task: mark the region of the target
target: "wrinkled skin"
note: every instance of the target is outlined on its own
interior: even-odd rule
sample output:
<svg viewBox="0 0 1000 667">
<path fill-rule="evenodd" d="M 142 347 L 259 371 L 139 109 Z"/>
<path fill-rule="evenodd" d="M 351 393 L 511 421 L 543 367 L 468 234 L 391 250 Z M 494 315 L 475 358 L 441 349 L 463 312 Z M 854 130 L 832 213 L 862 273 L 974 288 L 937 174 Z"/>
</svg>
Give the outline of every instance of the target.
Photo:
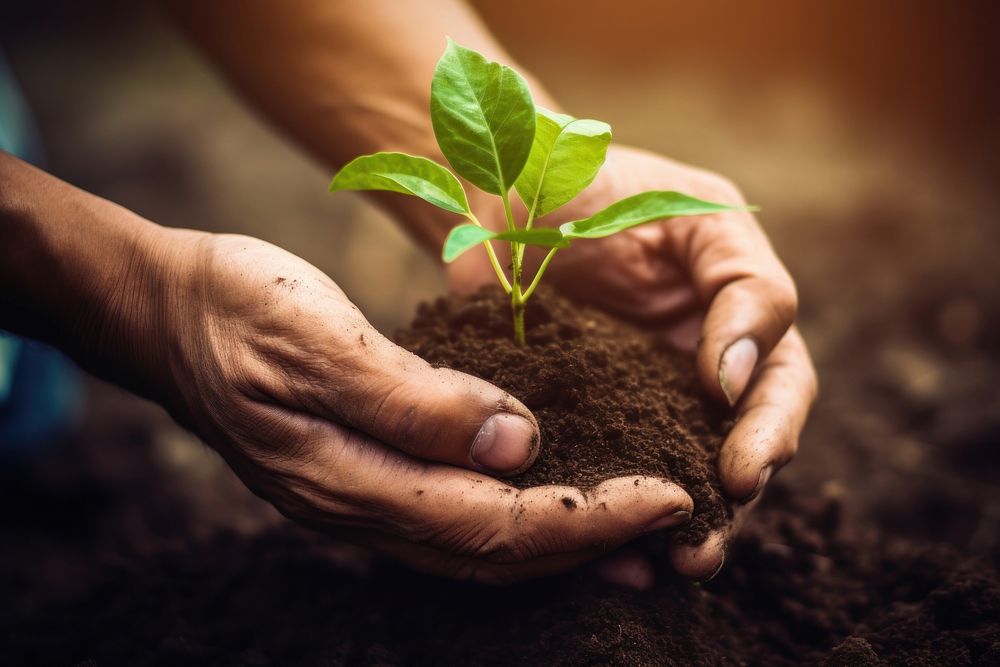
<svg viewBox="0 0 1000 667">
<path fill-rule="evenodd" d="M 687 521 L 693 502 L 681 488 L 654 478 L 612 479 L 586 495 L 573 488 L 548 487 L 519 491 L 477 470 L 469 451 L 484 420 L 497 413 L 524 418 L 529 442 L 537 443 L 537 424 L 524 406 L 497 388 L 481 380 L 451 370 L 436 369 L 378 334 L 332 280 L 299 258 L 254 238 L 169 231 L 163 245 L 177 290 L 156 329 L 164 334 L 169 360 L 149 371 L 157 384 L 170 388 L 163 400 L 174 415 L 218 450 L 249 488 L 296 521 L 364 545 L 424 571 L 487 582 L 504 582 L 566 570 L 657 526 Z M 509 473 L 525 468 L 535 456 L 533 449 L 525 460 L 511 463 Z M 573 498 L 578 508 L 568 512 L 562 498 Z"/>
<path fill-rule="evenodd" d="M 702 579 L 715 575 L 724 562 L 726 546 L 770 477 L 796 454 L 799 435 L 817 391 L 816 376 L 804 342 L 794 326 L 797 299 L 794 284 L 751 212 L 731 212 L 696 218 L 679 218 L 638 227 L 605 239 L 577 241 L 568 249 L 558 252 L 543 280 L 568 296 L 599 307 L 657 332 L 677 347 L 695 354 L 699 375 L 706 390 L 718 400 L 735 403 L 739 417 L 721 450 L 719 471 L 724 490 L 734 502 L 733 524 L 709 536 L 701 546 L 675 546 L 671 564 L 682 574 Z M 735 205 L 746 204 L 736 187 L 722 177 L 631 147 L 611 146 L 607 162 L 595 182 L 576 199 L 537 223 L 548 226 L 588 216 L 620 199 L 647 190 L 675 190 L 711 201 Z M 622 552 L 599 567 L 612 580 L 640 587 L 650 585 L 653 571 L 636 552 Z M 470 252 L 450 267 L 451 285 L 463 291 L 496 279 L 484 261 L 485 252 Z M 503 216 L 491 204 L 482 204 L 480 217 L 492 228 L 503 229 Z M 733 356 L 723 363 L 723 354 L 740 339 L 748 339 Z M 523 216 L 523 206 L 514 214 Z"/>
</svg>

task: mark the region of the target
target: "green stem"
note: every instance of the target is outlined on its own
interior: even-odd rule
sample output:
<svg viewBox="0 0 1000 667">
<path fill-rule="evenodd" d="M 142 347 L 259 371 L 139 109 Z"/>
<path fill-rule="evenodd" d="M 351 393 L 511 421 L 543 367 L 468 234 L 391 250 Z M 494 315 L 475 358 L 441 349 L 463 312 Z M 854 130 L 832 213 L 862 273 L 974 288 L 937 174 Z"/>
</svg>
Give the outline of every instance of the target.
<svg viewBox="0 0 1000 667">
<path fill-rule="evenodd" d="M 558 248 L 552 247 L 539 267 L 531 283 L 528 288 L 524 293 L 522 297 L 522 301 L 525 302 L 532 296 L 536 289 L 544 272 L 547 268 Z"/>
<path fill-rule="evenodd" d="M 516 249 L 512 249 L 513 279 L 511 297 L 515 343 L 520 346 L 525 346 L 525 336 L 524 318 L 525 302 L 521 289 L 522 281 L 522 265 L 518 258 Z"/>
<path fill-rule="evenodd" d="M 511 283 L 511 302 L 515 343 L 520 346 L 525 346 L 524 309 L 524 302 L 521 289 L 522 279 L 522 264 L 521 259 L 523 252 L 521 244 L 512 241 L 511 246 L 511 254 L 513 279 Z M 509 231 L 516 231 L 508 193 L 506 191 L 501 195 Z"/>
<path fill-rule="evenodd" d="M 529 211 L 528 214 L 525 227 L 526 230 L 530 230 L 532 228 L 535 217 L 535 205 L 533 205 Z M 521 245 L 519 249 L 518 260 L 519 262 L 523 262 L 523 258 L 525 250 L 525 245 Z"/>
<path fill-rule="evenodd" d="M 512 292 L 512 287 L 505 274 L 501 266 L 490 241 L 484 241 L 483 244 L 485 247 L 491 264 L 503 288 L 508 295 Z M 483 227 L 475 216 L 470 214 L 468 217 L 476 226 Z"/>
<path fill-rule="evenodd" d="M 519 346 L 526 346 L 524 319 L 525 305 L 524 299 L 521 297 L 519 288 L 515 288 L 512 298 L 512 308 L 514 337 L 515 343 Z"/>
<path fill-rule="evenodd" d="M 514 232 L 516 229 L 514 222 L 510 203 L 509 192 L 505 192 L 501 194 L 504 210 L 508 227 L 508 231 Z"/>
</svg>

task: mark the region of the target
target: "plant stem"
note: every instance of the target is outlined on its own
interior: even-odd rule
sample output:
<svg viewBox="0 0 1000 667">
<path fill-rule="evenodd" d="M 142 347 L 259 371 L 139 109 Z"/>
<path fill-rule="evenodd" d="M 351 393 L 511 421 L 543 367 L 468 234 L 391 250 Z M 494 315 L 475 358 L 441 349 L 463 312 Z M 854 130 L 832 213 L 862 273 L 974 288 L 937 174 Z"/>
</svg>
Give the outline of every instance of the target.
<svg viewBox="0 0 1000 667">
<path fill-rule="evenodd" d="M 512 211 L 510 203 L 509 192 L 504 192 L 501 196 L 504 207 L 505 215 L 508 227 L 508 231 L 512 232 L 516 230 L 515 224 L 513 218 Z"/>
<path fill-rule="evenodd" d="M 525 300 L 522 294 L 521 288 L 522 282 L 522 264 L 517 256 L 517 250 L 512 247 L 512 257 L 513 277 L 511 297 L 515 343 L 520 346 L 525 346 L 525 336 L 524 320 Z"/>
<path fill-rule="evenodd" d="M 535 217 L 535 205 L 533 205 L 529 211 L 526 221 L 525 228 L 526 230 L 530 230 L 532 228 Z M 525 245 L 521 245 L 518 250 L 518 260 L 520 263 L 523 259 L 525 249 Z"/>
<path fill-rule="evenodd" d="M 523 252 L 519 243 L 511 242 L 511 255 L 513 279 L 511 283 L 511 302 L 515 343 L 520 346 L 525 346 L 524 313 L 524 301 L 521 290 L 522 278 L 522 266 L 521 257 Z M 516 229 L 513 218 L 508 191 L 501 195 L 509 231 L 513 231 Z"/>
<path fill-rule="evenodd" d="M 498 259 L 493 249 L 491 242 L 487 240 L 484 243 L 492 266 L 503 288 L 508 295 L 512 292 L 512 287 L 499 263 Z"/>
<path fill-rule="evenodd" d="M 547 268 L 558 248 L 552 247 L 539 267 L 531 283 L 523 295 L 522 300 L 524 303 L 530 298 L 536 289 L 544 272 Z"/>
<path fill-rule="evenodd" d="M 511 285 L 506 276 L 501 266 L 490 241 L 482 242 L 485 247 L 491 264 L 503 288 L 507 294 L 511 293 L 512 289 Z M 470 214 L 469 219 L 477 226 L 482 227 L 482 225 L 475 216 Z"/>
<path fill-rule="evenodd" d="M 519 346 L 523 346 L 526 344 L 524 319 L 525 303 L 521 297 L 519 287 L 515 285 L 515 289 L 512 295 L 512 308 L 514 337 L 515 343 Z"/>
</svg>

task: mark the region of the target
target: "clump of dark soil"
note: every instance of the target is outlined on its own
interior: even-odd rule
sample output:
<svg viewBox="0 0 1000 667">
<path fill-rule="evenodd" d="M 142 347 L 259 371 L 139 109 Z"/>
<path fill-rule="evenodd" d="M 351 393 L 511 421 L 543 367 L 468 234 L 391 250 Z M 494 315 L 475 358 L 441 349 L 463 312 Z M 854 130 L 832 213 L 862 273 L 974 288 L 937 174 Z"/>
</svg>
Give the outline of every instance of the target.
<svg viewBox="0 0 1000 667">
<path fill-rule="evenodd" d="M 676 482 L 688 492 L 695 504 L 692 521 L 676 538 L 687 543 L 701 543 L 710 530 L 726 523 L 730 512 L 721 492 L 715 464 L 728 424 L 726 412 L 705 395 L 697 379 L 693 360 L 647 334 L 594 309 L 577 306 L 544 289 L 529 303 L 526 315 L 526 347 L 513 343 L 509 298 L 497 288 L 484 288 L 472 296 L 449 296 L 421 306 L 411 327 L 397 334 L 397 341 L 433 364 L 450 367 L 489 380 L 522 401 L 538 418 L 542 438 L 540 455 L 528 471 L 507 481 L 520 488 L 550 484 L 572 485 L 586 490 L 610 478 L 637 475 L 657 476 Z"/>
</svg>

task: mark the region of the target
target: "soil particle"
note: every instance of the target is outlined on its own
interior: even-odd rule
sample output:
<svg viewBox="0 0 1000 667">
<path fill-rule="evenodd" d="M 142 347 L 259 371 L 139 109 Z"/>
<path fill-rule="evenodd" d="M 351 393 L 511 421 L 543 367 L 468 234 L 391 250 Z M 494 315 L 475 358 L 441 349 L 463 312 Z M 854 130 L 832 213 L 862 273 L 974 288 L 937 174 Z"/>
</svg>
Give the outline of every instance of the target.
<svg viewBox="0 0 1000 667">
<path fill-rule="evenodd" d="M 563 497 L 561 500 L 562 504 L 569 510 L 574 510 L 577 506 L 575 500 L 569 497 Z"/>
<path fill-rule="evenodd" d="M 846 639 L 837 646 L 823 663 L 823 667 L 885 667 L 885 662 L 880 659 L 868 641 L 862 638 L 851 636 Z"/>
<path fill-rule="evenodd" d="M 436 366 L 455 368 L 493 382 L 523 402 L 539 420 L 542 449 L 531 469 L 505 481 L 519 488 L 552 484 L 571 485 L 587 492 L 610 478 L 638 475 L 656 476 L 679 483 L 695 501 L 691 523 L 676 534 L 680 542 L 701 543 L 712 529 L 726 524 L 731 512 L 721 493 L 716 467 L 719 448 L 730 425 L 726 408 L 711 401 L 700 388 L 692 359 L 660 343 L 652 336 L 598 311 L 575 305 L 542 288 L 526 311 L 526 348 L 512 342 L 509 298 L 497 288 L 484 288 L 472 296 L 449 296 L 421 306 L 411 327 L 397 334 L 398 342 Z"/>
</svg>

